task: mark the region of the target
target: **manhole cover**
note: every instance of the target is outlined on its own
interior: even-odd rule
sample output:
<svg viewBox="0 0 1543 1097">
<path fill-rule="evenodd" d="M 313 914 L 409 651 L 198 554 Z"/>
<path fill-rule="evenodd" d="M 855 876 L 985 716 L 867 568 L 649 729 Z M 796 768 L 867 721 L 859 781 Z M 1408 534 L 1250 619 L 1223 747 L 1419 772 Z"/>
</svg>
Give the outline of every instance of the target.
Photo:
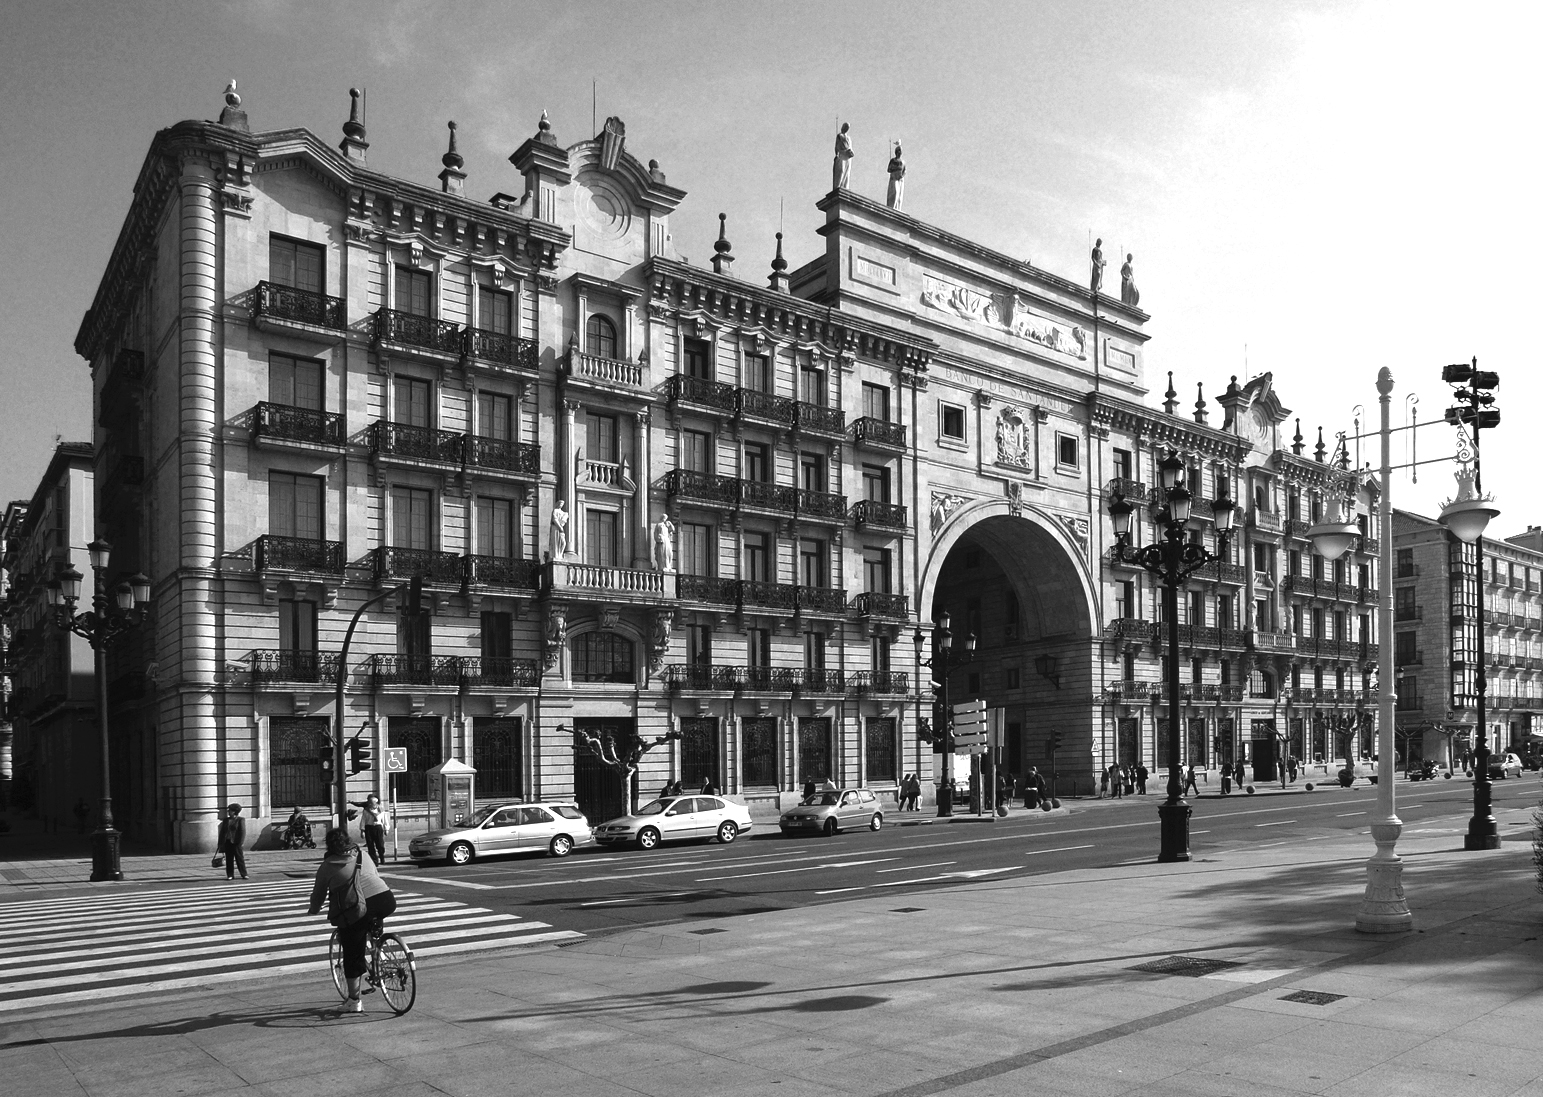
<svg viewBox="0 0 1543 1097">
<path fill-rule="evenodd" d="M 725 929 L 713 927 L 689 931 L 688 932 L 697 935 L 705 935 L 728 932 Z"/>
<path fill-rule="evenodd" d="M 1242 965 L 1237 962 L 1182 956 L 1171 956 L 1166 958 L 1130 968 L 1130 970 L 1163 975 L 1176 975 L 1190 977 L 1199 977 Z"/>
<path fill-rule="evenodd" d="M 1283 996 L 1280 1000 L 1290 1002 L 1315 1005 L 1325 1005 L 1343 999 L 1345 995 L 1323 992 L 1302 990 Z"/>
<path fill-rule="evenodd" d="M 911 913 L 922 912 L 925 908 L 908 907 L 903 908 L 895 908 L 890 912 L 899 913 Z"/>
</svg>

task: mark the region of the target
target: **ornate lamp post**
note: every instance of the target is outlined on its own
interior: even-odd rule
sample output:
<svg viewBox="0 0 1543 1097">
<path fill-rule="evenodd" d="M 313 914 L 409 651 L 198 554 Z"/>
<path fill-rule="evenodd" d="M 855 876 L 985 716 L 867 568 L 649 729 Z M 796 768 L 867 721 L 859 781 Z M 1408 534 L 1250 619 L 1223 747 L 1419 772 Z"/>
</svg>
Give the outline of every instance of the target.
<svg viewBox="0 0 1543 1097">
<path fill-rule="evenodd" d="M 1189 818 L 1192 810 L 1182 797 L 1182 740 L 1179 660 L 1178 589 L 1189 575 L 1224 556 L 1236 505 L 1227 497 L 1212 502 L 1219 551 L 1215 555 L 1197 543 L 1185 542 L 1184 531 L 1191 512 L 1192 495 L 1180 481 L 1185 463 L 1173 452 L 1158 467 L 1165 506 L 1156 518 L 1164 527 L 1163 540 L 1130 551 L 1129 541 L 1133 506 L 1117 493 L 1108 508 L 1116 538 L 1118 560 L 1138 564 L 1161 581 L 1164 589 L 1164 614 L 1167 627 L 1166 687 L 1169 695 L 1169 770 L 1166 800 L 1159 807 L 1161 841 L 1158 862 L 1189 861 Z"/>
<path fill-rule="evenodd" d="M 919 664 L 932 670 L 939 690 L 943 715 L 941 728 L 934 730 L 935 741 L 942 747 L 943 766 L 947 768 L 954 751 L 953 727 L 949 693 L 949 683 L 952 670 L 974 659 L 977 638 L 972 634 L 967 637 L 964 650 L 961 654 L 952 649 L 951 616 L 945 612 L 936 620 L 934 633 L 935 645 L 932 658 L 927 660 L 918 659 Z M 940 818 L 953 815 L 952 791 L 941 773 L 938 778 L 937 813 Z M 913 638 L 919 652 L 926 638 L 919 628 Z"/>
<path fill-rule="evenodd" d="M 1487 649 L 1483 568 L 1483 532 L 1489 521 L 1500 512 L 1482 492 L 1480 453 L 1480 429 L 1498 425 L 1500 413 L 1489 390 L 1499 386 L 1498 373 L 1476 370 L 1476 358 L 1470 363 L 1451 364 L 1443 368 L 1443 380 L 1455 385 L 1456 405 L 1447 410 L 1444 418 L 1458 428 L 1458 496 L 1444 505 L 1439 520 L 1462 542 L 1475 545 L 1475 609 L 1477 633 L 1474 680 L 1476 699 L 1476 725 L 1474 771 L 1474 810 L 1464 842 L 1465 851 L 1499 848 L 1498 828 L 1491 810 L 1491 789 L 1486 705 L 1487 685 Z M 1471 453 L 1469 443 L 1464 427 L 1472 427 Z"/>
<path fill-rule="evenodd" d="M 113 827 L 111 788 L 106 666 L 106 649 L 144 619 L 150 594 L 150 580 L 140 573 L 112 588 L 110 603 L 105 581 L 112 547 L 99 537 L 87 546 L 94 577 L 93 609 L 76 614 L 83 577 L 73 566 L 66 566 L 48 585 L 48 596 L 58 625 L 86 639 L 94 651 L 101 771 L 100 827 L 92 834 L 92 881 L 121 880 L 120 833 Z"/>
</svg>

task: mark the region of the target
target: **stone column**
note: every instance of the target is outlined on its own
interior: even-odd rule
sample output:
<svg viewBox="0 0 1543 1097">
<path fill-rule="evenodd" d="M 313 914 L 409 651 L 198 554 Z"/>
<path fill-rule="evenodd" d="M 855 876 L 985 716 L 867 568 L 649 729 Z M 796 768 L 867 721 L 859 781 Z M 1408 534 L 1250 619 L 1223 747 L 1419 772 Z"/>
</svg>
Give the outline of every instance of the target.
<svg viewBox="0 0 1543 1097">
<path fill-rule="evenodd" d="M 634 546 L 632 556 L 634 568 L 650 568 L 652 554 L 649 486 L 651 478 L 651 441 L 650 437 L 651 417 L 650 409 L 644 407 L 634 414 L 635 491 L 634 495 L 637 519 L 635 523 Z"/>
<path fill-rule="evenodd" d="M 564 399 L 563 404 L 564 421 L 563 440 L 564 448 L 559 466 L 558 498 L 565 501 L 569 513 L 568 536 L 568 553 L 580 557 L 582 523 L 577 488 L 584 471 L 577 466 L 576 455 L 578 435 L 577 430 L 577 416 L 583 405 L 576 401 Z"/>
</svg>

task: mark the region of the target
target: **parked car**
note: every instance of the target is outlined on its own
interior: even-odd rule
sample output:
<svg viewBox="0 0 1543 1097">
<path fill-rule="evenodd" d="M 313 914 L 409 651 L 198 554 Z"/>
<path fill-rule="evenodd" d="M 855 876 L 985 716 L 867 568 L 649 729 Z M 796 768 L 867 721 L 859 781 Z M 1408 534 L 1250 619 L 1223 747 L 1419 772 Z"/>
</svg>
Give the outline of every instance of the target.
<svg viewBox="0 0 1543 1097">
<path fill-rule="evenodd" d="M 882 827 L 883 821 L 882 807 L 873 792 L 867 789 L 840 789 L 819 791 L 802 799 L 800 803 L 782 814 L 779 823 L 782 833 L 786 835 L 801 832 L 817 832 L 831 837 L 839 830 L 860 826 L 876 831 Z"/>
<path fill-rule="evenodd" d="M 1513 777 L 1520 777 L 1524 767 L 1519 757 L 1515 753 L 1505 752 L 1492 755 L 1489 764 L 1489 775 L 1492 780 Z"/>
<path fill-rule="evenodd" d="M 481 808 L 465 824 L 436 830 L 414 837 L 409 844 L 409 856 L 417 862 L 443 858 L 453 864 L 464 865 L 478 857 L 540 850 L 556 857 L 566 856 L 574 847 L 592 844 L 591 825 L 575 804 L 560 802 L 495 804 Z"/>
<path fill-rule="evenodd" d="M 635 842 L 641 849 L 653 849 L 662 841 L 692 838 L 714 838 L 724 844 L 732 843 L 738 836 L 751 830 L 753 826 L 749 810 L 745 805 L 716 796 L 691 795 L 661 797 L 641 806 L 635 813 L 608 820 L 594 829 L 594 840 L 603 845 L 617 845 Z"/>
</svg>

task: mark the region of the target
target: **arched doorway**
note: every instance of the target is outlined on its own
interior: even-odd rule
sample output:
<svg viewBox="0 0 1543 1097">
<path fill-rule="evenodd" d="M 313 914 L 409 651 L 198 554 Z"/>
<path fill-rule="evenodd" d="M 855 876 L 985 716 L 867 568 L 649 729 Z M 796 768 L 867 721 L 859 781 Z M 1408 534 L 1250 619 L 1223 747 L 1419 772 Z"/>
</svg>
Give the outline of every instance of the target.
<svg viewBox="0 0 1543 1097">
<path fill-rule="evenodd" d="M 956 646 L 973 633 L 977 637 L 976 658 L 952 671 L 949 681 L 949 703 L 983 698 L 989 707 L 1002 709 L 1005 734 L 998 756 L 991 759 L 1020 780 L 1032 765 L 1047 776 L 1056 773 L 1059 791 L 1087 790 L 1092 780 L 1098 715 L 1091 701 L 1100 617 L 1094 582 L 1086 564 L 1087 524 L 1061 520 L 1026 506 L 1013 513 L 1005 503 L 977 502 L 957 512 L 936 533 L 922 583 L 923 618 L 934 622 L 946 610 Z M 942 720 L 941 697 L 938 690 L 933 720 Z M 969 763 L 959 758 L 955 768 L 964 772 Z"/>
</svg>

